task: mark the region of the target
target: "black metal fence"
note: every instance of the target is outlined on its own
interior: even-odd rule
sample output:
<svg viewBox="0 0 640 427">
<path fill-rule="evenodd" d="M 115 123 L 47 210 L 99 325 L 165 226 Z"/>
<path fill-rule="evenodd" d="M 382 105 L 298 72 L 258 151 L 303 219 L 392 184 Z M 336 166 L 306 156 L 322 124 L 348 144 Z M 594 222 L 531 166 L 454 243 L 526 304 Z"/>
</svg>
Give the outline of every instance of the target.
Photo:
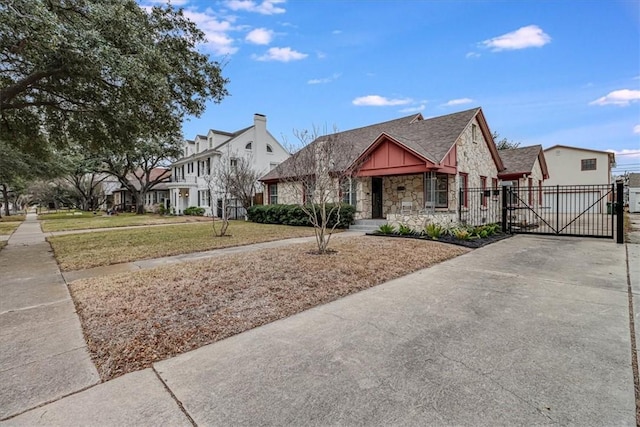
<svg viewBox="0 0 640 427">
<path fill-rule="evenodd" d="M 474 226 L 489 223 L 501 223 L 503 231 L 510 233 L 549 234 L 555 235 L 616 238 L 622 243 L 622 206 L 615 198 L 622 195 L 622 185 L 617 188 L 613 185 L 572 185 L 570 186 L 534 186 L 530 187 L 506 186 L 491 189 L 477 188 L 460 190 L 459 195 L 458 220 L 463 224 Z"/>
</svg>

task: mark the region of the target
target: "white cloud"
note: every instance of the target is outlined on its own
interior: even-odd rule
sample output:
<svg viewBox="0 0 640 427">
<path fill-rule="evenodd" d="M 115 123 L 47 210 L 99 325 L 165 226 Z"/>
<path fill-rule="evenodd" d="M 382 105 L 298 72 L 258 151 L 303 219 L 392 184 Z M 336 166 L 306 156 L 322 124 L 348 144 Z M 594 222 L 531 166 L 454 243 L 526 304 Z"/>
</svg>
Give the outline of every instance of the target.
<svg viewBox="0 0 640 427">
<path fill-rule="evenodd" d="M 640 134 L 640 123 L 639 125 L 635 125 L 633 129 L 633 133 L 636 134 Z"/>
<path fill-rule="evenodd" d="M 207 41 L 204 45 L 207 49 L 212 51 L 215 55 L 223 55 L 236 53 L 238 48 L 233 45 L 233 39 L 228 36 L 227 32 L 234 30 L 231 22 L 227 20 L 220 20 L 211 13 L 205 13 L 188 10 L 184 10 L 185 17 L 194 22 L 204 33 Z"/>
<path fill-rule="evenodd" d="M 474 100 L 469 98 L 460 98 L 458 99 L 454 99 L 449 101 L 444 104 L 441 105 L 445 106 L 454 106 L 466 104 L 474 102 Z"/>
<path fill-rule="evenodd" d="M 489 48 L 493 51 L 514 50 L 535 47 L 541 47 L 547 44 L 551 41 L 551 37 L 536 25 L 529 25 L 512 32 L 486 40 L 480 43 L 481 46 Z"/>
<path fill-rule="evenodd" d="M 640 90 L 621 89 L 621 90 L 612 91 L 608 94 L 589 103 L 589 105 L 610 105 L 627 106 L 633 102 L 640 101 Z"/>
<path fill-rule="evenodd" d="M 358 97 L 353 100 L 351 104 L 358 106 L 393 106 L 410 104 L 413 100 L 409 98 L 399 99 L 390 99 L 377 95 L 367 95 L 369 96 Z"/>
<path fill-rule="evenodd" d="M 312 85 L 317 84 L 324 84 L 329 83 L 339 78 L 342 75 L 339 73 L 335 73 L 330 77 L 314 79 L 310 79 L 307 83 Z"/>
<path fill-rule="evenodd" d="M 170 4 L 173 6 L 182 6 L 186 5 L 189 1 L 190 0 L 145 0 L 145 3 L 148 3 L 154 5 L 161 5 L 166 6 L 164 5 Z"/>
<path fill-rule="evenodd" d="M 342 33 L 342 30 L 333 30 L 332 33 L 334 35 L 338 35 Z"/>
<path fill-rule="evenodd" d="M 425 104 L 421 104 L 421 105 L 414 107 L 409 107 L 399 110 L 399 112 L 404 113 L 410 113 L 423 111 L 425 108 Z"/>
<path fill-rule="evenodd" d="M 261 45 L 266 45 L 270 44 L 273 38 L 273 31 L 263 28 L 258 28 L 249 32 L 245 38 L 246 41 L 254 44 Z"/>
<path fill-rule="evenodd" d="M 277 47 L 273 47 L 268 50 L 264 55 L 260 56 L 253 55 L 253 58 L 259 61 L 273 61 L 288 62 L 296 60 L 300 60 L 306 58 L 308 55 L 291 49 L 290 47 L 279 48 Z"/>
<path fill-rule="evenodd" d="M 226 6 L 235 11 L 244 11 L 257 13 L 265 15 L 269 15 L 285 13 L 285 9 L 275 5 L 284 3 L 286 0 L 265 0 L 260 3 L 252 0 L 227 0 Z"/>
<path fill-rule="evenodd" d="M 464 56 L 468 59 L 473 58 L 477 58 L 481 56 L 479 53 L 475 52 L 469 52 Z"/>
</svg>

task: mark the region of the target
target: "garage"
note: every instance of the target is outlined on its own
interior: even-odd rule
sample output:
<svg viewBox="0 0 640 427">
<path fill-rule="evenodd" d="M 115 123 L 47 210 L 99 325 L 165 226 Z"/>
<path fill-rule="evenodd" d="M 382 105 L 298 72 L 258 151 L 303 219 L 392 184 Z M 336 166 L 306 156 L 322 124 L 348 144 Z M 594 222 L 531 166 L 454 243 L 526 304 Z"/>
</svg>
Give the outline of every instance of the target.
<svg viewBox="0 0 640 427">
<path fill-rule="evenodd" d="M 603 197 L 604 193 L 601 191 L 583 191 L 575 190 L 571 191 L 555 190 L 550 189 L 544 192 L 544 205 L 550 212 L 559 213 L 606 213 L 606 197 Z"/>
</svg>

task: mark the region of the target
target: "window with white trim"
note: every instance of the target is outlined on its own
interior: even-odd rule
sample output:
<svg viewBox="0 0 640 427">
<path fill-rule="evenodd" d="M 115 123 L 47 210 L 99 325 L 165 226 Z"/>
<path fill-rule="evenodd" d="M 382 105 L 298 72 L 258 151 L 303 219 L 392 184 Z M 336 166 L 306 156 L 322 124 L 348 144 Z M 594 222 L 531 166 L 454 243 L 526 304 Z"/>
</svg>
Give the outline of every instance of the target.
<svg viewBox="0 0 640 427">
<path fill-rule="evenodd" d="M 357 184 L 356 180 L 350 177 L 343 181 L 341 186 L 342 198 L 343 203 L 353 205 L 351 206 L 356 206 L 356 184 Z"/>
<path fill-rule="evenodd" d="M 426 183 L 426 195 L 425 193 L 426 206 L 431 206 L 435 200 L 434 207 L 439 208 L 448 208 L 448 174 L 436 174 L 435 187 L 436 188 L 432 189 L 432 180 L 427 176 Z M 434 196 L 432 201 L 432 192 Z"/>
<path fill-rule="evenodd" d="M 278 191 L 277 184 L 269 184 L 268 188 L 269 198 L 269 204 L 277 204 L 278 202 Z"/>
<path fill-rule="evenodd" d="M 273 153 L 273 151 L 272 147 L 268 144 L 267 143 L 266 148 L 267 153 Z"/>
</svg>

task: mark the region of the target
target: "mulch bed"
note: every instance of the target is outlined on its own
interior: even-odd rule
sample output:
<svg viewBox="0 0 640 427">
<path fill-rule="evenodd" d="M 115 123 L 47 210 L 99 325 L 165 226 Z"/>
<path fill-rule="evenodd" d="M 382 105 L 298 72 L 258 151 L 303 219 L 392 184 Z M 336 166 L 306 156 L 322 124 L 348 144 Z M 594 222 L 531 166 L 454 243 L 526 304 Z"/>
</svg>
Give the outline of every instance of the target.
<svg viewBox="0 0 640 427">
<path fill-rule="evenodd" d="M 407 235 L 401 235 L 396 233 L 392 234 L 386 234 L 374 232 L 366 235 L 382 237 L 392 237 L 410 239 L 415 239 L 448 243 L 469 248 L 476 249 L 513 236 L 511 234 L 499 233 L 484 238 L 480 238 L 469 240 L 464 240 L 458 239 L 454 236 L 450 235 L 444 235 L 436 239 L 421 234 Z"/>
</svg>

